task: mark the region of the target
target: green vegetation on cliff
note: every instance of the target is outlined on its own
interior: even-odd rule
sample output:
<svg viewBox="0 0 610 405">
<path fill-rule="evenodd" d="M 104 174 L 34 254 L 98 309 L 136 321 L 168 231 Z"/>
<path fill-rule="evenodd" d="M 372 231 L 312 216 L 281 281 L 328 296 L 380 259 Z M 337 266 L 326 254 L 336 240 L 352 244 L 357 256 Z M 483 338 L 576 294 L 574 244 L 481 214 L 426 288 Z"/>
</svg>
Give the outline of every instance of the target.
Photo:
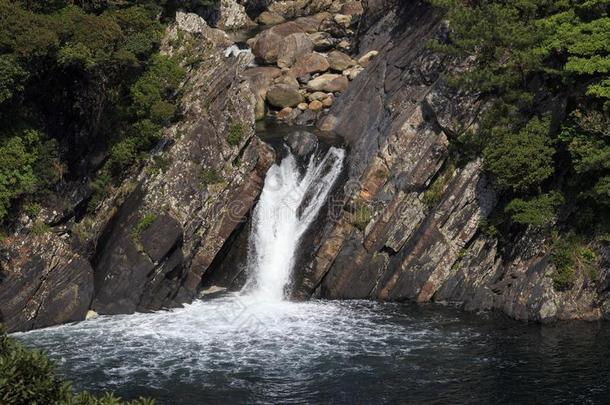
<svg viewBox="0 0 610 405">
<path fill-rule="evenodd" d="M 479 94 L 492 101 L 477 130 L 460 134 L 453 142 L 462 156 L 483 156 L 486 169 L 501 197 L 497 226 L 506 230 L 514 226 L 532 225 L 538 227 L 558 226 L 565 231 L 570 230 L 591 239 L 599 239 L 608 234 L 610 227 L 610 15 L 610 0 L 519 0 L 495 1 L 430 0 L 446 10 L 450 28 L 448 42 L 432 44 L 436 50 L 472 60 L 472 68 L 467 72 L 447 78 L 451 85 Z M 569 266 L 561 267 L 555 284 L 566 286 L 570 281 Z"/>
<path fill-rule="evenodd" d="M 184 76 L 184 70 L 172 59 L 157 52 L 164 28 L 163 20 L 177 8 L 184 6 L 197 8 L 209 5 L 209 1 L 132 1 L 74 2 L 65 0 L 29 1 L 0 0 L 0 223 L 7 224 L 30 204 L 45 201 L 61 182 L 91 178 L 93 194 L 89 207 L 94 208 L 106 191 L 149 151 L 160 138 L 162 131 L 175 117 L 177 89 Z"/>
<path fill-rule="evenodd" d="M 0 331 L 0 402 L 4 404 L 58 404 L 81 405 L 119 405 L 123 404 L 140 405 L 152 405 L 154 401 L 142 399 L 126 403 L 109 393 L 100 397 L 96 397 L 86 392 L 75 394 L 69 383 L 65 381 L 56 373 L 54 364 L 39 350 L 29 350 L 12 338 L 7 336 L 4 332 Z"/>
</svg>

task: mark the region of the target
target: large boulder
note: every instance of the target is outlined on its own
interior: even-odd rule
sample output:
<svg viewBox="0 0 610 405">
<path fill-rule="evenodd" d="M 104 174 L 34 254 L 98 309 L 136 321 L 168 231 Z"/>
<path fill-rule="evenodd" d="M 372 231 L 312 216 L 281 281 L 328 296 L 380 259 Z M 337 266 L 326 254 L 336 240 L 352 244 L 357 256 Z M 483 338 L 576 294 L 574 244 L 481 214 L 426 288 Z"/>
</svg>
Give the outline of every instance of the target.
<svg viewBox="0 0 610 405">
<path fill-rule="evenodd" d="M 296 155 L 300 157 L 306 157 L 310 155 L 316 149 L 318 145 L 318 141 L 317 137 L 313 134 L 307 131 L 295 131 L 286 136 L 285 140 L 292 152 Z"/>
<path fill-rule="evenodd" d="M 299 58 L 289 71 L 288 74 L 293 77 L 300 77 L 309 74 L 323 72 L 327 71 L 330 67 L 330 65 L 325 56 L 317 53 L 310 53 Z"/>
<path fill-rule="evenodd" d="M 342 52 L 338 51 L 333 51 L 328 53 L 327 58 L 331 69 L 337 71 L 343 71 L 347 69 L 356 65 L 356 61 L 346 54 Z"/>
<path fill-rule="evenodd" d="M 341 92 L 345 91 L 348 86 L 348 80 L 345 76 L 338 74 L 332 74 L 328 73 L 320 76 L 312 80 L 307 83 L 307 89 L 311 91 Z"/>
<path fill-rule="evenodd" d="M 265 103 L 267 92 L 274 80 L 281 75 L 281 70 L 275 67 L 266 66 L 264 67 L 256 67 L 246 70 L 242 75 L 249 83 L 251 89 L 256 96 L 255 115 L 256 120 L 264 119 L 266 110 Z"/>
<path fill-rule="evenodd" d="M 286 22 L 272 27 L 262 32 L 255 37 L 256 41 L 252 50 L 253 53 L 259 61 L 269 64 L 275 63 L 277 61 L 279 48 L 282 41 L 288 36 L 295 33 L 302 33 L 303 31 L 300 26 L 293 22 Z"/>
<path fill-rule="evenodd" d="M 304 55 L 312 52 L 314 48 L 314 44 L 306 34 L 302 33 L 295 33 L 290 35 L 289 35 L 281 41 L 278 50 L 277 65 L 281 68 L 290 68 L 295 63 L 297 59 Z"/>
<path fill-rule="evenodd" d="M 298 88 L 295 89 L 293 86 L 281 83 L 273 86 L 268 90 L 267 95 L 267 101 L 272 105 L 279 108 L 290 107 L 296 106 L 303 101 L 303 96 L 299 92 Z"/>
<path fill-rule="evenodd" d="M 301 17 L 293 21 L 302 28 L 304 32 L 309 33 L 314 33 L 318 31 L 321 24 L 321 19 L 314 16 L 307 17 Z"/>
</svg>

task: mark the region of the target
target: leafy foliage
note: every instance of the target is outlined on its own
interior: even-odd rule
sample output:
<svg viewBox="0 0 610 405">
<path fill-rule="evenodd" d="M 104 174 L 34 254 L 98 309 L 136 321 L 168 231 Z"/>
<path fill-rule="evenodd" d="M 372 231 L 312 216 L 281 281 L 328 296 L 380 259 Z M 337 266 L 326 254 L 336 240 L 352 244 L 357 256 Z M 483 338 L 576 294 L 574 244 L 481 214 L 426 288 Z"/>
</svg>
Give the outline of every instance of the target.
<svg viewBox="0 0 610 405">
<path fill-rule="evenodd" d="M 433 208 L 439 201 L 446 186 L 452 178 L 456 169 L 454 164 L 451 161 L 443 170 L 443 171 L 434 181 L 426 191 L 423 196 L 423 201 L 425 205 L 429 208 Z"/>
<path fill-rule="evenodd" d="M 134 240 L 139 240 L 141 233 L 150 227 L 151 224 L 156 221 L 157 215 L 153 213 L 148 213 L 141 218 L 134 227 L 131 234 Z"/>
<path fill-rule="evenodd" d="M 472 60 L 471 70 L 446 78 L 451 85 L 486 96 L 492 105 L 486 111 L 477 132 L 460 133 L 453 145 L 463 157 L 484 156 L 485 166 L 500 194 L 500 209 L 508 214 L 514 223 L 536 226 L 548 224 L 562 207 L 567 206 L 566 213 L 575 213 L 564 219 L 562 226 L 573 227 L 594 237 L 601 235 L 610 227 L 610 124 L 610 20 L 607 0 L 578 1 L 574 0 L 491 0 L 487 1 L 429 0 L 433 4 L 446 10 L 450 23 L 449 41 L 431 43 L 432 49 Z M 595 226 L 581 227 L 584 216 Z"/>
<path fill-rule="evenodd" d="M 153 400 L 141 399 L 126 403 L 109 393 L 100 397 L 96 397 L 86 392 L 74 394 L 70 385 L 57 375 L 54 364 L 39 350 L 29 350 L 13 339 L 7 336 L 4 332 L 0 331 L 0 396 L 2 403 L 11 404 L 58 404 L 81 405 L 119 405 L 123 404 L 140 405 L 153 405 Z"/>
<path fill-rule="evenodd" d="M 505 211 L 511 215 L 513 220 L 518 223 L 528 225 L 532 225 L 538 227 L 548 224 L 552 221 L 555 215 L 556 208 L 563 203 L 563 197 L 558 192 L 550 192 L 552 193 L 540 195 L 528 200 L 517 198 L 513 200 L 506 206 Z"/>
<path fill-rule="evenodd" d="M 227 142 L 232 146 L 236 146 L 240 143 L 243 136 L 244 131 L 240 123 L 234 123 L 230 125 L 229 131 L 227 135 Z"/>
<path fill-rule="evenodd" d="M 150 149 L 159 138 L 163 128 L 171 122 L 176 112 L 175 99 L 185 71 L 171 58 L 157 54 L 157 50 L 164 27 L 159 17 L 170 3 L 144 0 L 135 2 L 109 1 L 72 2 L 67 0 L 19 1 L 0 0 L 0 153 L 0 223 L 24 201 L 41 200 L 66 175 L 72 178 L 87 177 L 101 177 L 104 187 L 93 186 L 94 191 L 105 190 L 114 178 L 123 177 L 127 168 L 140 161 L 140 154 Z M 101 171 L 99 163 L 91 164 L 93 157 L 107 157 Z M 103 196 L 95 194 L 94 201 Z"/>
</svg>

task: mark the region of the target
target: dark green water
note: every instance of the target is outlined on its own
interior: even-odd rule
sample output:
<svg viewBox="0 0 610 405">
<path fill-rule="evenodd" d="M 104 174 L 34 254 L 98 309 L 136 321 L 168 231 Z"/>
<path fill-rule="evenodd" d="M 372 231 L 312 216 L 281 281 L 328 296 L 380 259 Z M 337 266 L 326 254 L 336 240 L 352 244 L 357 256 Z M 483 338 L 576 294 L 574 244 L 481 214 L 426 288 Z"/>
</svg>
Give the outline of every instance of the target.
<svg viewBox="0 0 610 405">
<path fill-rule="evenodd" d="M 230 296 L 189 306 L 175 311 L 99 318 L 95 320 L 16 335 L 29 345 L 46 349 L 65 375 L 79 388 L 94 391 L 111 390 L 127 399 L 142 395 L 156 398 L 158 404 L 257 403 L 431 403 L 441 404 L 494 403 L 608 403 L 610 391 L 610 326 L 603 323 L 574 323 L 545 326 L 520 323 L 495 316 L 466 314 L 443 307 L 375 303 L 355 301 L 342 302 L 272 303 L 256 302 L 246 297 Z"/>
</svg>

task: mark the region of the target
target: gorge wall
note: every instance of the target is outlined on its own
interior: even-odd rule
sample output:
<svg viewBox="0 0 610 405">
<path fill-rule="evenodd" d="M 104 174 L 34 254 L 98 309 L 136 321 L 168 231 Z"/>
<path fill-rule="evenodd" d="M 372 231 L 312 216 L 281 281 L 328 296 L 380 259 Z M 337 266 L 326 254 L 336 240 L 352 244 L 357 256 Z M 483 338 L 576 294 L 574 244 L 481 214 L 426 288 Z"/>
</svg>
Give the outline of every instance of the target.
<svg viewBox="0 0 610 405">
<path fill-rule="evenodd" d="M 449 155 L 452 137 L 467 128 L 474 127 L 486 101 L 476 94 L 463 94 L 445 85 L 442 74 L 467 69 L 469 63 L 432 52 L 426 45 L 431 38 L 446 40 L 447 22 L 424 1 L 366 0 L 348 52 L 354 61 L 374 50 L 379 54 L 354 76 L 329 109 L 317 112 L 319 128 L 342 136 L 349 150 L 344 184 L 306 238 L 294 277 L 294 298 L 306 299 L 312 296 L 333 299 L 361 298 L 448 303 L 473 311 L 498 310 L 516 319 L 540 321 L 610 318 L 610 252 L 606 249 L 597 284 L 579 272 L 572 289 L 556 292 L 550 276 L 555 270 L 549 258 L 549 240 L 542 234 L 530 229 L 515 235 L 503 246 L 481 226 L 494 209 L 497 197 L 478 160 L 456 166 Z M 181 119 L 167 130 L 143 169 L 129 178 L 99 205 L 93 217 L 77 218 L 74 213 L 84 197 L 74 191 L 71 206 L 46 211 L 51 231 L 40 234 L 26 226 L 9 237 L 0 260 L 0 319 L 9 331 L 24 330 L 84 319 L 89 309 L 101 314 L 129 313 L 171 307 L 193 301 L 204 287 L 239 288 L 243 280 L 239 272 L 245 258 L 250 214 L 262 188 L 265 173 L 275 160 L 273 149 L 255 135 L 254 122 L 266 114 L 257 83 L 263 81 L 268 88 L 282 69 L 263 67 L 248 70 L 252 55 L 224 56 L 225 50 L 234 43 L 222 30 L 211 28 L 195 14 L 178 13 L 175 23 L 168 29 L 162 47 L 163 52 L 178 56 L 189 73 L 182 86 Z M 222 2 L 219 26 L 248 25 L 256 18 L 297 18 L 339 6 L 330 0 Z M 253 72 L 274 74 L 253 78 Z"/>
<path fill-rule="evenodd" d="M 168 28 L 161 51 L 177 56 L 188 71 L 182 90 L 180 121 L 165 131 L 163 138 L 142 170 L 127 179 L 96 208 L 95 215 L 76 220 L 73 204 L 61 212 L 53 211 L 54 216 L 64 217 L 61 224 L 41 234 L 26 226 L 8 238 L 1 262 L 0 311 L 2 322 L 8 331 L 24 330 L 84 319 L 89 309 L 101 314 L 129 313 L 170 307 L 193 301 L 197 294 L 202 277 L 225 242 L 242 223 L 252 208 L 261 190 L 266 172 L 274 160 L 273 150 L 254 135 L 254 115 L 255 95 L 240 75 L 251 59 L 242 57 L 224 57 L 224 50 L 233 43 L 223 31 L 211 28 L 199 17 L 193 14 L 177 13 L 175 24 Z M 75 198 L 75 206 L 82 201 Z"/>
<path fill-rule="evenodd" d="M 424 1 L 395 1 L 369 0 L 360 27 L 358 52 L 362 54 L 372 49 L 379 50 L 380 56 L 356 78 L 319 126 L 343 136 L 351 147 L 349 162 L 349 179 L 345 188 L 346 204 L 342 213 L 320 235 L 316 251 L 306 268 L 298 295 L 340 299 L 359 298 L 451 303 L 469 310 L 499 310 L 516 319 L 542 321 L 565 319 L 597 319 L 610 317 L 608 253 L 597 284 L 591 282 L 585 274 L 578 274 L 574 287 L 566 291 L 555 291 L 550 275 L 556 270 L 549 259 L 548 242 L 542 234 L 529 230 L 514 236 L 508 247 L 500 248 L 497 240 L 483 231 L 482 223 L 494 208 L 496 197 L 480 161 L 472 161 L 456 168 L 448 157 L 451 138 L 468 127 L 477 125 L 477 116 L 484 103 L 477 95 L 461 94 L 445 85 L 442 74 L 468 68 L 467 61 L 459 61 L 431 52 L 427 45 L 431 38 L 445 40 L 447 27 L 441 16 Z"/>
</svg>

